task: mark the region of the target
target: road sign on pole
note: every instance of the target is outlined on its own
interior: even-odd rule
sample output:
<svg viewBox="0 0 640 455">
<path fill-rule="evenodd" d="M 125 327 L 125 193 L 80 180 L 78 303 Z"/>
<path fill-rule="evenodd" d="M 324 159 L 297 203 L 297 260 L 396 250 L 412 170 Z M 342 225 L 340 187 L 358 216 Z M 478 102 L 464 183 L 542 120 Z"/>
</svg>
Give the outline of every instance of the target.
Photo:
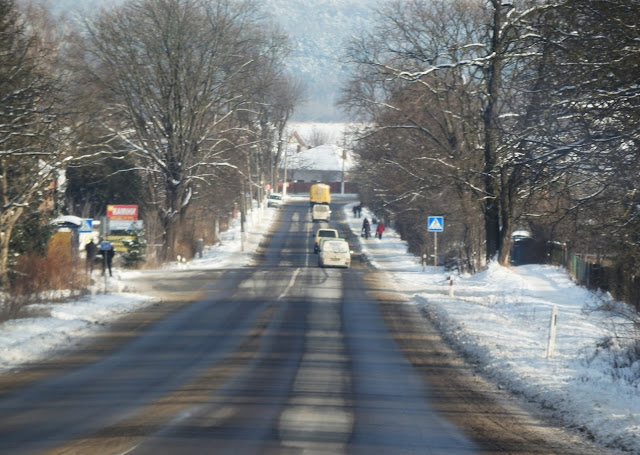
<svg viewBox="0 0 640 455">
<path fill-rule="evenodd" d="M 443 218 L 442 216 L 429 216 L 428 219 L 428 231 L 431 232 L 442 232 L 444 227 Z"/>
<path fill-rule="evenodd" d="M 444 224 L 442 216 L 429 216 L 427 225 L 428 231 L 434 233 L 434 270 L 437 270 L 437 233 L 443 231 Z"/>
<path fill-rule="evenodd" d="M 81 224 L 78 230 L 79 233 L 91 233 L 92 231 L 93 219 L 83 219 Z"/>
</svg>

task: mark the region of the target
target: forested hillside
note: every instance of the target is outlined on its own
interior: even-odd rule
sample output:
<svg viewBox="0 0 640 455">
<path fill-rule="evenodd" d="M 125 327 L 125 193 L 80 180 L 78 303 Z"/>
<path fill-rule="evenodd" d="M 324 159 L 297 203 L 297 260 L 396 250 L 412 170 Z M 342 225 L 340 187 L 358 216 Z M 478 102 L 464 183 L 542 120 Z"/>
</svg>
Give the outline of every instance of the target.
<svg viewBox="0 0 640 455">
<path fill-rule="evenodd" d="M 265 0 L 261 2 L 264 12 L 272 16 L 272 20 L 277 24 L 292 38 L 292 53 L 285 63 L 291 72 L 307 85 L 309 100 L 296 114 L 297 120 L 332 121 L 340 119 L 341 113 L 334 106 L 339 90 L 347 75 L 347 69 L 341 60 L 344 55 L 345 41 L 354 34 L 368 27 L 372 9 L 383 0 Z M 52 8 L 55 12 L 73 15 L 90 13 L 111 3 L 119 4 L 126 0 L 49 0 Z"/>
</svg>

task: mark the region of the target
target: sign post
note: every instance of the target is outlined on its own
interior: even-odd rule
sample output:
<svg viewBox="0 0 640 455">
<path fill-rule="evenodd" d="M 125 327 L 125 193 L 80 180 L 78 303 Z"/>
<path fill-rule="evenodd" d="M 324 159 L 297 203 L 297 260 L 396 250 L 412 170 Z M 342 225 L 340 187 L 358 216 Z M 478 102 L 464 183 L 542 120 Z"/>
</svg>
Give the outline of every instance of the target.
<svg viewBox="0 0 640 455">
<path fill-rule="evenodd" d="M 555 304 L 552 309 L 551 320 L 550 320 L 548 340 L 547 351 L 547 356 L 546 354 L 547 359 L 551 359 L 554 355 L 556 334 L 557 324 L 557 319 L 558 309 Z"/>
<path fill-rule="evenodd" d="M 434 269 L 437 269 L 437 233 L 443 231 L 443 225 L 444 225 L 442 216 L 428 216 L 428 231 L 434 233 Z"/>
</svg>

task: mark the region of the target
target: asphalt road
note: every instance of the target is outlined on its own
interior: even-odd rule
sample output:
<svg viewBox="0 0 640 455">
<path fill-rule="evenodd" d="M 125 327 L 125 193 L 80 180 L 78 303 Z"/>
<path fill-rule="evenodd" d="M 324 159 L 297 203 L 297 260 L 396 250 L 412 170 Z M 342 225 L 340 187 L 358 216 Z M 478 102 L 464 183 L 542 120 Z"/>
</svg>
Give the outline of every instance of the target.
<svg viewBox="0 0 640 455">
<path fill-rule="evenodd" d="M 601 453 L 578 439 L 535 419 L 473 375 L 473 371 L 444 346 L 426 319 L 407 306 L 384 285 L 385 277 L 355 259 L 352 269 L 319 269 L 312 246 L 314 230 L 327 224 L 311 223 L 308 203 L 296 202 L 279 209 L 279 221 L 251 267 L 220 271 L 181 271 L 150 273 L 144 278 L 166 298 L 165 302 L 122 321 L 76 352 L 0 381 L 0 454 L 64 453 L 71 454 L 373 454 L 511 454 Z M 345 232 L 339 223 L 341 212 L 336 202 L 330 226 Z"/>
</svg>

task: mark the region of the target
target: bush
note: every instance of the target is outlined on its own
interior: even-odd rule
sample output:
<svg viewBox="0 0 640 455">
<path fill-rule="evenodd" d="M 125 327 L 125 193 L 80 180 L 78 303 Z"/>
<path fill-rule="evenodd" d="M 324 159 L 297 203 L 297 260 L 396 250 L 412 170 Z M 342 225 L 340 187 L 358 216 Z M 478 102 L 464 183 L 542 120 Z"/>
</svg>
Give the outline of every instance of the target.
<svg viewBox="0 0 640 455">
<path fill-rule="evenodd" d="M 599 363 L 603 365 L 599 370 L 608 371 L 611 377 L 624 381 L 637 387 L 640 383 L 640 314 L 633 307 L 617 301 L 606 295 L 602 295 L 586 307 L 587 312 L 594 311 L 603 313 L 609 316 L 610 331 L 614 334 L 597 341 L 593 355 L 587 360 L 588 364 Z"/>
<path fill-rule="evenodd" d="M 134 238 L 130 240 L 123 240 L 123 243 L 127 249 L 127 253 L 124 254 L 123 258 L 125 266 L 131 268 L 139 268 L 146 260 L 146 250 L 147 246 L 144 234 L 144 231 L 133 231 L 132 234 Z"/>
<path fill-rule="evenodd" d="M 86 275 L 77 273 L 77 263 L 67 256 L 53 254 L 48 257 L 37 254 L 17 256 L 12 274 L 12 278 L 9 289 L 2 297 L 0 308 L 0 321 L 19 317 L 23 315 L 26 306 L 46 299 L 50 300 L 60 296 L 58 291 L 69 291 L 73 294 L 84 290 L 88 284 Z M 67 292 L 64 297 L 68 297 L 69 292 Z"/>
</svg>

